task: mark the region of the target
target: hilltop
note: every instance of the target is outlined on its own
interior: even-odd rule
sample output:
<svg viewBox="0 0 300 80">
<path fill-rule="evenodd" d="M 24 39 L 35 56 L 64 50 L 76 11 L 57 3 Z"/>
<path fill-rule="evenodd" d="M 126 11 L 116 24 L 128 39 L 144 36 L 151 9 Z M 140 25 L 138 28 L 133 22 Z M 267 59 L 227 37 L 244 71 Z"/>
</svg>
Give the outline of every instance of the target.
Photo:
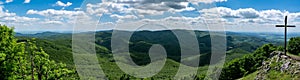
<svg viewBox="0 0 300 80">
<path fill-rule="evenodd" d="M 270 58 L 264 61 L 263 61 L 262 65 L 259 69 L 259 70 L 241 79 L 247 80 L 254 79 L 259 80 L 263 80 L 268 79 L 273 80 L 277 79 L 276 80 L 280 79 L 281 80 L 299 80 L 300 78 L 300 62 L 297 60 L 289 56 L 285 55 L 284 54 L 283 56 L 284 52 L 279 51 L 275 51 L 271 53 Z"/>
</svg>

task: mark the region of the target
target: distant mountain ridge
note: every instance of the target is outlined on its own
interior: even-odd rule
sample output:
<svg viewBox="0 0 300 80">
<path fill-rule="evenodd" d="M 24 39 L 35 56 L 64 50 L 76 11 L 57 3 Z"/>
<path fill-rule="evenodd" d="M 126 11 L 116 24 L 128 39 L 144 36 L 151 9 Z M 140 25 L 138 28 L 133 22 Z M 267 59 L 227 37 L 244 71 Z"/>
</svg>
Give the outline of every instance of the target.
<svg viewBox="0 0 300 80">
<path fill-rule="evenodd" d="M 156 78 L 163 79 L 167 79 L 173 76 L 170 74 L 176 72 L 178 66 L 181 60 L 185 60 L 192 61 L 196 58 L 200 57 L 200 62 L 198 67 L 205 70 L 210 61 L 211 53 L 211 40 L 209 32 L 205 31 L 193 31 L 196 35 L 199 45 L 201 53 L 197 55 L 183 59 L 181 59 L 180 52 L 180 49 L 177 37 L 169 30 L 162 31 L 138 31 L 134 32 L 130 39 L 129 44 L 130 53 L 131 57 L 136 64 L 141 65 L 146 65 L 151 62 L 149 56 L 148 51 L 150 47 L 154 44 L 161 44 L 166 50 L 168 59 L 167 62 L 167 69 L 165 69 L 164 74 L 156 76 Z M 69 67 L 74 67 L 72 49 L 72 33 L 65 33 L 47 32 L 42 33 L 34 34 L 21 34 L 17 33 L 16 37 L 20 39 L 19 40 L 31 38 L 37 38 L 37 47 L 43 47 L 45 51 L 50 55 L 50 59 L 60 62 L 67 63 Z M 260 33 L 246 33 L 226 32 L 227 46 L 226 59 L 226 63 L 237 58 L 243 57 L 245 55 L 250 54 L 259 47 L 263 45 L 263 44 L 272 43 L 275 45 L 282 45 L 283 43 L 280 38 L 278 38 L 279 35 L 267 33 L 264 34 Z M 114 62 L 113 56 L 111 53 L 111 39 L 113 31 L 99 31 L 95 32 L 91 32 L 75 33 L 78 34 L 86 34 L 95 35 L 95 40 L 96 48 L 95 46 L 96 51 L 100 64 L 104 64 L 103 67 L 104 71 L 110 76 L 110 79 L 119 79 L 120 76 L 124 76 L 122 72 L 121 73 L 119 69 Z M 201 74 L 206 72 L 202 70 Z M 186 32 L 183 30 L 177 30 L 180 31 Z M 186 64 L 184 65 L 191 66 Z M 126 33 L 127 31 L 123 31 Z"/>
<path fill-rule="evenodd" d="M 132 34 L 130 41 L 130 52 L 134 53 L 144 53 L 142 54 L 143 55 L 139 54 L 141 56 L 136 56 L 137 60 L 135 61 L 148 61 L 149 57 L 141 58 L 137 58 L 143 56 L 147 56 L 147 54 L 143 54 L 148 52 L 148 51 L 152 44 L 161 44 L 165 47 L 168 54 L 168 57 L 174 60 L 179 62 L 180 60 L 180 49 L 177 37 L 174 34 L 171 30 L 163 30 L 161 31 L 137 31 Z M 272 40 L 273 39 L 268 39 L 265 37 L 261 37 L 260 35 L 256 35 L 249 33 L 244 33 L 226 32 L 227 44 L 227 50 L 231 52 L 228 53 L 238 53 L 235 51 L 239 51 L 244 52 L 239 55 L 235 54 L 232 54 L 232 57 L 237 57 L 243 55 L 245 54 L 243 53 L 249 53 L 255 50 L 255 49 L 263 44 L 270 43 L 274 43 L 278 45 L 282 44 L 281 43 L 280 41 Z M 39 46 L 42 46 L 47 43 L 48 46 L 43 46 L 48 48 L 50 52 L 51 51 L 55 51 L 53 52 L 58 53 L 61 52 L 58 50 L 69 50 L 71 51 L 64 51 L 64 53 L 72 54 L 71 49 L 72 47 L 72 33 L 66 33 L 46 32 L 42 32 L 44 33 L 30 34 L 23 34 L 17 33 L 16 36 L 19 37 L 36 38 L 40 39 L 40 43 L 41 42 Z M 95 35 L 95 44 L 100 47 L 95 49 L 97 52 L 106 53 L 111 53 L 111 38 L 113 31 L 111 30 L 107 30 L 109 31 L 86 32 L 80 33 L 75 33 L 78 34 L 88 34 Z M 204 65 L 209 63 L 210 62 L 206 60 L 210 58 L 210 56 L 209 58 L 211 51 L 210 52 L 211 45 L 210 41 L 211 41 L 210 35 L 208 31 L 192 31 L 195 33 L 198 40 L 199 45 L 200 49 L 202 55 L 200 59 L 202 60 L 201 65 Z M 65 49 L 53 49 L 48 45 L 54 45 L 53 47 L 60 45 L 62 47 L 67 48 Z M 185 30 L 175 30 L 177 31 L 188 32 Z M 145 62 L 141 62 L 142 65 Z M 130 32 L 128 31 L 122 31 L 125 32 Z"/>
</svg>

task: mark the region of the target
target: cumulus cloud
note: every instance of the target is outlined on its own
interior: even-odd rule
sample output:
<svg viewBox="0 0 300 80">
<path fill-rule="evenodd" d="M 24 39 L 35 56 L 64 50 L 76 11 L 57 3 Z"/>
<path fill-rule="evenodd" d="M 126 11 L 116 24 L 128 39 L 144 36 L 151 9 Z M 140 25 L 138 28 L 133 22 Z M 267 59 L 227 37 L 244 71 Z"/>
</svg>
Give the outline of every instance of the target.
<svg viewBox="0 0 300 80">
<path fill-rule="evenodd" d="M 111 9 L 107 8 L 110 4 L 105 4 L 101 3 L 95 4 L 90 4 L 90 3 L 86 5 L 86 12 L 91 15 L 103 16 L 101 15 L 104 13 L 110 12 L 108 11 Z"/>
<path fill-rule="evenodd" d="M 8 11 L 4 9 L 5 8 L 0 6 L 0 16 L 1 14 L 0 19 L 1 17 L 0 22 L 2 24 L 3 24 L 11 26 L 15 26 L 16 27 L 20 25 L 21 26 L 28 25 L 36 22 L 41 19 L 37 18 L 32 18 L 23 16 L 19 16 L 15 14 L 17 13 L 13 13 Z"/>
<path fill-rule="evenodd" d="M 188 2 L 185 0 L 161 0 L 157 1 L 151 0 L 144 0 L 140 2 L 135 2 L 135 4 L 132 4 L 131 2 L 130 6 L 131 4 L 133 8 L 142 10 L 146 10 L 161 11 L 167 11 L 171 9 L 183 9 L 187 7 Z M 129 2 L 116 2 L 119 3 L 123 3 L 125 4 Z"/>
<path fill-rule="evenodd" d="M 35 14 L 43 16 L 52 17 L 58 16 L 71 17 L 79 15 L 81 15 L 86 14 L 82 11 L 74 11 L 62 10 L 48 9 L 46 10 L 39 11 L 35 10 L 28 10 L 26 14 Z"/>
<path fill-rule="evenodd" d="M 40 20 L 38 18 L 34 18 L 24 17 L 16 16 L 12 16 L 14 17 L 6 17 L 2 18 L 3 21 L 14 22 L 24 22 L 35 21 Z"/>
<path fill-rule="evenodd" d="M 1 17 L 0 15 L 1 21 L 8 21 L 21 22 L 32 21 L 36 21 L 40 19 L 37 18 L 33 18 L 25 17 L 17 16 L 16 13 L 12 13 L 7 11 L 7 9 L 5 12 L 3 7 L 2 7 L 0 7 L 0 13 Z"/>
<path fill-rule="evenodd" d="M 183 2 L 198 3 L 208 3 L 221 2 L 225 2 L 228 0 L 117 0 L 114 2 L 127 3 L 155 3 L 168 2 L 172 2 L 170 3 L 176 2 L 174 3 L 179 2 Z M 113 1 L 111 0 L 105 0 L 108 1 Z"/>
<path fill-rule="evenodd" d="M 48 9 L 46 10 L 40 10 L 42 11 L 34 10 L 28 10 L 26 14 L 31 15 L 37 15 L 44 16 L 45 18 L 45 19 L 41 21 L 44 21 L 40 23 L 40 25 L 43 24 L 50 26 L 48 25 L 53 25 L 62 26 L 66 28 L 67 27 L 72 27 L 72 25 L 77 24 L 75 25 L 87 26 L 91 26 L 95 24 L 97 24 L 98 21 L 93 19 L 92 16 L 87 15 L 86 12 L 82 11 L 78 11 L 62 10 Z"/>
<path fill-rule="evenodd" d="M 120 12 L 136 12 L 141 15 L 160 15 L 164 13 L 165 12 L 169 11 L 174 12 L 178 11 L 191 10 L 195 10 L 191 7 L 188 7 L 189 2 L 186 0 L 105 0 L 101 3 L 93 6 L 104 6 L 105 4 L 106 9 L 111 12 L 115 11 Z"/>
<path fill-rule="evenodd" d="M 25 0 L 24 3 L 30 3 L 31 0 Z"/>
<path fill-rule="evenodd" d="M 57 6 L 67 7 L 72 5 L 72 3 L 70 2 L 64 3 L 60 1 L 58 1 L 54 4 Z"/>
<path fill-rule="evenodd" d="M 26 14 L 31 15 L 38 15 L 46 17 L 44 18 L 34 18 L 18 16 L 14 13 L 11 13 L 0 8 L 0 19 L 1 17 L 0 23 L 3 23 L 5 21 L 10 21 L 6 23 L 20 23 L 31 22 L 35 24 L 38 25 L 50 27 L 53 26 L 71 26 L 75 24 L 83 29 L 90 30 L 94 28 L 88 28 L 97 25 L 104 26 L 107 30 L 108 26 L 114 26 L 117 24 L 124 24 L 126 27 L 125 23 L 129 22 L 133 19 L 139 20 L 135 21 L 142 24 L 150 23 L 159 24 L 169 24 L 174 27 L 171 29 L 186 29 L 185 26 L 194 27 L 200 27 L 200 29 L 204 29 L 208 27 L 215 27 L 213 26 L 207 26 L 208 24 L 212 25 L 224 23 L 224 25 L 236 26 L 240 26 L 240 24 L 269 24 L 282 23 L 283 19 L 285 15 L 289 15 L 289 21 L 294 22 L 298 22 L 295 20 L 300 20 L 300 13 L 291 13 L 286 11 L 274 10 L 256 10 L 252 8 L 231 9 L 224 7 L 218 7 L 203 9 L 198 10 L 200 13 L 198 17 L 170 16 L 169 13 L 165 16 L 164 12 L 175 12 L 190 11 L 197 10 L 189 5 L 192 3 L 200 3 L 198 2 L 207 3 L 222 2 L 228 0 L 103 0 L 102 3 L 93 4 L 89 3 L 81 9 L 77 8 L 73 11 L 67 10 L 57 10 L 53 9 L 39 10 L 28 10 Z M 115 22 L 108 22 L 102 23 L 98 20 L 104 13 L 109 15 L 111 18 L 115 18 L 118 20 Z M 73 5 L 70 2 L 64 3 L 58 0 L 55 5 L 58 6 L 67 7 Z M 148 15 L 152 16 L 153 15 L 164 15 L 164 17 L 157 19 L 150 19 L 143 16 Z M 92 17 L 96 15 L 98 17 Z M 134 23 L 130 25 L 135 25 Z M 37 21 L 33 22 L 32 21 Z M 131 22 L 136 22 L 132 21 Z"/>
<path fill-rule="evenodd" d="M 254 9 L 252 8 L 245 8 L 241 9 L 233 10 L 229 8 L 223 7 L 214 7 L 216 8 L 204 9 L 199 12 L 205 13 L 209 13 L 209 14 L 213 13 L 214 14 L 218 14 L 223 17 L 226 18 L 258 18 L 260 15 L 260 13 Z"/>
<path fill-rule="evenodd" d="M 60 25 L 65 24 L 61 21 L 59 21 L 46 19 L 46 20 L 40 23 L 45 24 L 53 24 Z"/>
<path fill-rule="evenodd" d="M 124 15 L 120 16 L 122 15 L 113 14 L 111 15 L 110 16 L 110 17 L 120 19 L 136 19 L 137 17 L 133 15 Z"/>
<path fill-rule="evenodd" d="M 13 2 L 13 0 L 7 0 L 4 2 L 8 3 Z"/>
<path fill-rule="evenodd" d="M 221 2 L 226 2 L 228 0 L 187 0 L 190 2 L 195 4 L 200 3 L 208 3 Z"/>
<path fill-rule="evenodd" d="M 203 3 L 222 2 L 228 0 L 104 0 L 100 3 L 96 4 L 87 4 L 87 11 L 89 14 L 101 16 L 103 13 L 110 14 L 116 12 L 125 13 L 132 13 L 134 12 L 139 17 L 141 17 L 147 15 L 161 15 L 167 12 L 176 13 L 174 12 L 190 11 L 197 10 L 193 7 L 191 7 L 192 4 L 190 3 L 197 3 L 197 5 L 202 2 Z"/>
<path fill-rule="evenodd" d="M 299 16 L 300 14 L 298 13 L 291 13 L 287 11 L 273 10 L 263 10 L 259 11 L 252 8 L 245 8 L 234 10 L 229 8 L 223 7 L 214 7 L 216 8 L 205 9 L 198 11 L 202 13 L 203 13 L 204 16 L 207 16 L 216 15 L 225 19 L 231 19 L 231 23 L 233 20 L 233 22 L 250 23 L 257 23 L 266 24 L 266 23 L 270 24 L 279 23 L 283 21 L 284 17 L 284 16 L 288 15 L 291 22 L 295 21 Z M 230 22 L 229 20 L 228 22 Z"/>
<path fill-rule="evenodd" d="M 243 17 L 244 18 L 255 18 L 259 17 L 259 12 L 252 8 L 248 8 L 244 9 L 241 9 L 235 10 L 239 13 L 237 13 L 238 15 Z"/>
<path fill-rule="evenodd" d="M 214 22 L 208 23 L 206 19 L 202 17 L 197 17 L 193 18 L 189 17 L 182 17 L 184 16 L 179 17 L 175 17 L 169 16 L 171 17 L 168 17 L 160 19 L 144 19 L 136 21 L 130 22 L 122 22 L 116 23 L 117 25 L 112 29 L 123 30 L 132 30 L 136 29 L 133 27 L 138 27 L 140 26 L 139 30 L 162 30 L 177 29 L 194 30 L 206 30 L 210 29 L 207 27 L 213 28 L 211 27 L 218 28 L 213 30 L 214 31 L 219 31 L 224 26 L 212 26 L 215 25 L 222 25 L 223 20 L 215 19 Z M 145 25 L 154 25 L 152 26 L 143 26 Z"/>
<path fill-rule="evenodd" d="M 9 13 L 8 11 L 4 11 L 4 8 L 0 6 L 0 16 L 1 14 L 0 18 L 7 17 L 16 16 L 16 14 L 14 13 Z"/>
<path fill-rule="evenodd" d="M 134 15 L 121 15 L 113 14 L 109 16 L 112 18 L 114 18 L 118 20 L 115 22 L 121 22 L 132 21 L 138 19 L 138 17 Z"/>
</svg>

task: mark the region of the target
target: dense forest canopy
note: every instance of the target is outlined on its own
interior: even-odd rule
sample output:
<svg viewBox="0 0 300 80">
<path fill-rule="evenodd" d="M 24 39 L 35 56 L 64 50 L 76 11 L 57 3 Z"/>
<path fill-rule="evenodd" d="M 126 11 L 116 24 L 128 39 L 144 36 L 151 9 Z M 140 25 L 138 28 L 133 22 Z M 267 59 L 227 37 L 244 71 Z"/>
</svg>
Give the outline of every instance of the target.
<svg viewBox="0 0 300 80">
<path fill-rule="evenodd" d="M 25 40 L 17 42 L 17 40 L 14 36 L 15 33 L 14 33 L 13 29 L 9 28 L 5 25 L 1 25 L 0 28 L 0 37 L 1 41 L 0 42 L 0 48 L 0 78 L 1 80 L 5 80 L 10 79 L 8 80 L 25 79 L 36 79 L 40 80 L 51 79 L 76 79 L 76 75 L 75 70 L 66 68 L 66 64 L 62 63 L 57 63 L 54 61 L 49 59 L 49 55 L 40 47 L 37 47 L 36 44 L 35 39 Z"/>
<path fill-rule="evenodd" d="M 291 54 L 300 55 L 300 37 L 294 37 L 293 39 L 292 37 L 288 43 L 289 45 L 288 46 L 288 50 Z"/>
</svg>

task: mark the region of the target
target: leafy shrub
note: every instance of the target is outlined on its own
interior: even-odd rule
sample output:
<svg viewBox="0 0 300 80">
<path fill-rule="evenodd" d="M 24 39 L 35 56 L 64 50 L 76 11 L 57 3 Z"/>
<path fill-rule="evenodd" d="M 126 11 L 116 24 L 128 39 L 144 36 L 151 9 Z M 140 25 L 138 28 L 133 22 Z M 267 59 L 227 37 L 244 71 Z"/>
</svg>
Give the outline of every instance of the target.
<svg viewBox="0 0 300 80">
<path fill-rule="evenodd" d="M 18 42 L 16 38 L 15 40 L 13 29 L 11 29 L 6 26 L 2 26 L 0 24 L 0 75 L 0 80 L 17 80 L 21 79 L 25 80 L 30 79 L 34 80 L 35 79 L 42 80 L 46 80 L 51 79 L 49 80 L 66 79 L 68 80 L 73 79 L 77 76 L 75 70 L 70 69 L 66 68 L 66 64 L 61 63 L 57 63 L 54 61 L 49 59 L 49 55 L 46 53 L 44 51 L 41 47 L 37 47 L 34 39 L 30 41 L 29 40 L 25 40 L 21 42 Z"/>
<path fill-rule="evenodd" d="M 263 61 L 267 59 L 272 52 L 278 49 L 277 47 L 271 44 L 266 44 L 259 48 L 252 54 L 247 55 L 241 58 L 238 58 L 231 61 L 225 64 L 222 71 L 220 76 L 220 80 L 232 80 L 237 79 L 254 72 L 261 66 Z"/>
<path fill-rule="evenodd" d="M 293 39 L 292 37 L 288 43 L 288 52 L 292 53 L 293 54 L 300 55 L 300 37 L 294 37 Z"/>
</svg>

